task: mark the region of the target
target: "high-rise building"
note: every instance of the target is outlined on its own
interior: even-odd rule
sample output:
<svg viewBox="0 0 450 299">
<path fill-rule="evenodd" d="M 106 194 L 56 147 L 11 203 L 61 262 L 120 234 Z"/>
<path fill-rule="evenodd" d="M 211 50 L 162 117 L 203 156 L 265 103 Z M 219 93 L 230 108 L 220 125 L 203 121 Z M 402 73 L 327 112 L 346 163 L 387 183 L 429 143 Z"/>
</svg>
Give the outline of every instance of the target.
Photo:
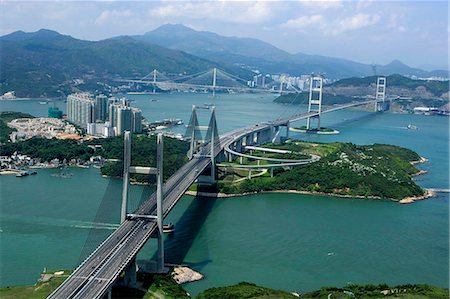
<svg viewBox="0 0 450 299">
<path fill-rule="evenodd" d="M 112 102 L 109 106 L 109 123 L 110 123 L 112 127 L 117 127 L 118 121 L 118 110 L 122 107 L 123 107 L 120 103 Z"/>
<path fill-rule="evenodd" d="M 122 106 L 117 110 L 117 126 L 116 124 L 117 129 L 117 133 L 118 135 L 122 135 L 125 131 L 129 131 L 132 132 L 133 130 L 132 119 L 133 121 L 133 114 L 131 108 Z"/>
<path fill-rule="evenodd" d="M 132 132 L 141 133 L 142 131 L 142 114 L 141 110 L 136 108 L 132 108 Z"/>
<path fill-rule="evenodd" d="M 76 94 L 72 94 L 67 97 L 67 112 L 68 120 L 73 123 L 83 128 L 87 129 L 87 124 L 95 122 L 96 117 L 95 114 L 95 102 L 91 94 L 87 93 L 78 93 Z"/>
<path fill-rule="evenodd" d="M 105 121 L 107 120 L 108 112 L 108 99 L 104 94 L 103 96 L 102 94 L 95 97 L 95 104 L 96 120 Z"/>
</svg>

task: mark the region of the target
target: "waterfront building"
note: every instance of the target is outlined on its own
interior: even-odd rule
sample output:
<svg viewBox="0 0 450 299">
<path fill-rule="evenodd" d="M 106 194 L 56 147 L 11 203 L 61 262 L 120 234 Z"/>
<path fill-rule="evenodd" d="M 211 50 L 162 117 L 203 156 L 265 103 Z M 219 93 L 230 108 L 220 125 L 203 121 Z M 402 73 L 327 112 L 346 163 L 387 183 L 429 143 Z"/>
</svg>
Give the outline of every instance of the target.
<svg viewBox="0 0 450 299">
<path fill-rule="evenodd" d="M 75 94 L 72 94 L 67 97 L 67 116 L 69 121 L 83 128 L 87 129 L 87 124 L 95 122 L 95 102 L 91 94 L 87 93 L 79 93 Z"/>
</svg>

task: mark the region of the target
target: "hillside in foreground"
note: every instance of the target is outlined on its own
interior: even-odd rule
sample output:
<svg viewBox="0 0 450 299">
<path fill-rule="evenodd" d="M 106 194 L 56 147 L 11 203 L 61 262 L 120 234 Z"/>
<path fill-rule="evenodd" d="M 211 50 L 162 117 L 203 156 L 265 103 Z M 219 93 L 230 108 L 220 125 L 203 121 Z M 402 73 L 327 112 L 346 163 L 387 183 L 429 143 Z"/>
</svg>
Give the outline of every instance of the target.
<svg viewBox="0 0 450 299">
<path fill-rule="evenodd" d="M 394 286 L 389 286 L 385 284 L 373 285 L 369 284 L 365 285 L 349 284 L 342 288 L 334 287 L 323 287 L 319 290 L 303 293 L 292 293 L 259 286 L 253 283 L 243 282 L 231 286 L 221 287 L 214 287 L 206 290 L 194 297 L 189 295 L 181 286 L 177 284 L 173 278 L 167 275 L 157 275 L 138 272 L 138 281 L 143 285 L 139 290 L 117 285 L 112 288 L 112 298 L 125 298 L 148 299 L 160 298 L 175 299 L 186 299 L 190 298 L 205 299 L 290 299 L 298 298 L 309 299 L 341 298 L 339 299 L 379 299 L 383 298 L 394 299 L 449 299 L 449 294 L 448 289 L 441 288 L 425 284 L 409 284 Z M 63 275 L 55 276 L 47 272 L 49 278 L 45 279 L 32 286 L 21 286 L 0 288 L 0 297 L 3 299 L 44 299 L 55 289 L 62 283 L 71 271 L 62 271 Z"/>
</svg>

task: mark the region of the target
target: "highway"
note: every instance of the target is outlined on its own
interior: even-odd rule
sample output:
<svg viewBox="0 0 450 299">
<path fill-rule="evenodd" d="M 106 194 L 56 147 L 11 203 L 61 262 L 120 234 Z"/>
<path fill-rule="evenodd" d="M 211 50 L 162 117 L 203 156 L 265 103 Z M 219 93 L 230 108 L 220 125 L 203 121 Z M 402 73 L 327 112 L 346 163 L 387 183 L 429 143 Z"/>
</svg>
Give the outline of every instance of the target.
<svg viewBox="0 0 450 299">
<path fill-rule="evenodd" d="M 157 230 L 156 221 L 151 219 L 138 219 L 127 219 L 102 243 L 96 249 L 83 263 L 79 265 L 71 275 L 52 293 L 46 298 L 62 298 L 66 299 L 77 298 L 102 298 L 107 291 L 118 278 L 122 272 L 133 259 L 146 242 Z M 198 154 L 169 178 L 163 186 L 163 210 L 164 218 L 168 215 L 178 201 L 197 178 L 210 164 L 210 143 L 208 142 L 201 146 Z M 257 124 L 230 132 L 220 137 L 219 142 L 214 149 L 214 155 L 218 155 L 223 150 L 236 141 L 251 133 L 268 129 L 276 125 L 280 125 L 313 116 L 317 116 L 318 112 L 310 112 L 271 122 Z M 156 215 L 156 192 L 133 213 L 135 214 Z M 373 103 L 373 101 L 354 103 L 338 106 L 322 111 L 324 113 L 359 105 Z"/>
</svg>

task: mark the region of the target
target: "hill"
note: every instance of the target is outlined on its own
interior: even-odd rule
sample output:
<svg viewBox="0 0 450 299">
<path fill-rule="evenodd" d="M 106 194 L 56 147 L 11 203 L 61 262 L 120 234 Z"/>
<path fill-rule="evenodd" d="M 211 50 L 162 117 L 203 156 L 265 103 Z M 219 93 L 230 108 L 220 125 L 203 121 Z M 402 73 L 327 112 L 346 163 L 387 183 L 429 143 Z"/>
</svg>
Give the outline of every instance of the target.
<svg viewBox="0 0 450 299">
<path fill-rule="evenodd" d="M 180 24 L 166 24 L 142 35 L 133 36 L 134 39 L 156 44 L 173 49 L 177 49 L 213 61 L 231 64 L 244 64 L 250 69 L 258 69 L 265 73 L 288 73 L 292 75 L 297 75 L 315 73 L 322 73 L 328 78 L 336 79 L 354 76 L 366 76 L 373 73 L 372 65 L 360 63 L 349 60 L 301 53 L 291 54 L 263 41 L 251 38 L 227 37 L 210 32 L 197 31 Z M 404 75 L 429 76 L 433 75 L 448 76 L 448 72 L 444 71 L 430 72 L 410 67 L 396 60 L 389 64 L 376 66 L 379 73 L 387 75 L 397 73 Z"/>
<path fill-rule="evenodd" d="M 269 144 L 270 148 L 275 148 L 288 150 L 294 153 L 320 156 L 321 160 L 302 166 L 295 167 L 291 170 L 276 169 L 273 178 L 268 174 L 255 177 L 250 180 L 235 178 L 249 176 L 237 170 L 233 172 L 229 170 L 220 177 L 221 179 L 217 185 L 219 191 L 226 194 L 243 194 L 264 191 L 293 190 L 338 196 L 399 200 L 409 197 L 419 197 L 424 195 L 424 191 L 410 178 L 419 171 L 410 162 L 420 161 L 420 156 L 413 151 L 393 145 L 377 144 L 361 146 L 348 143 L 311 143 L 298 141 L 279 145 Z M 243 163 L 254 163 L 244 158 Z"/>
<path fill-rule="evenodd" d="M 183 73 L 194 73 L 212 68 L 217 65 L 212 62 L 186 53 L 182 51 L 169 49 L 157 45 L 141 42 L 129 37 L 119 37 L 95 42 L 79 40 L 67 35 L 63 35 L 53 31 L 43 29 L 36 32 L 28 33 L 19 31 L 0 37 L 2 50 L 0 55 L 1 73 L 0 89 L 2 93 L 12 90 L 16 91 L 16 97 L 52 97 L 61 96 L 70 92 L 81 90 L 91 90 L 101 88 L 96 82 L 119 78 L 142 77 L 155 68 L 162 72 L 178 74 Z M 85 82 L 74 87 L 73 79 L 81 79 Z M 222 67 L 232 72 L 241 68 Z"/>
<path fill-rule="evenodd" d="M 449 88 L 449 81 L 440 81 L 414 80 L 397 74 L 386 77 L 387 86 L 386 91 L 386 95 L 391 98 L 403 98 L 394 102 L 395 105 L 403 110 L 413 107 L 422 105 L 440 107 L 448 104 Z M 342 79 L 331 84 L 324 86 L 323 93 L 323 101 L 324 105 L 339 104 L 354 101 L 361 100 L 368 96 L 374 96 L 376 87 L 377 76 L 369 76 L 367 77 L 355 77 Z M 304 104 L 308 102 L 308 92 L 304 92 L 299 94 L 286 94 L 279 97 L 274 100 L 276 102 L 294 104 Z"/>
</svg>

